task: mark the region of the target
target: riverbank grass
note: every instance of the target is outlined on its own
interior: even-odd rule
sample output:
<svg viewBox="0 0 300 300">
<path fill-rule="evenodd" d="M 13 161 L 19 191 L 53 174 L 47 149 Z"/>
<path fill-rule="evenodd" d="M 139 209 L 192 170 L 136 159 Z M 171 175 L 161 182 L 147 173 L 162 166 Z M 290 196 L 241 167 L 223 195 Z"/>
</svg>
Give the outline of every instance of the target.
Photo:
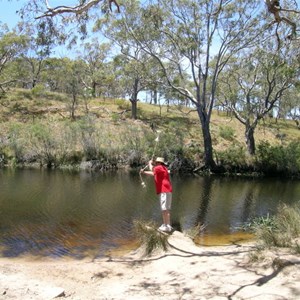
<svg viewBox="0 0 300 300">
<path fill-rule="evenodd" d="M 285 204 L 281 204 L 278 209 L 278 213 L 273 217 L 267 217 L 267 219 L 261 219 L 261 222 L 256 222 L 254 226 L 254 231 L 258 239 L 264 248 L 279 247 L 289 248 L 298 253 L 300 253 L 300 205 L 289 206 Z"/>
<path fill-rule="evenodd" d="M 144 247 L 144 256 L 150 256 L 153 251 L 157 249 L 161 249 L 165 252 L 168 248 L 168 235 L 162 233 L 157 230 L 157 226 L 158 225 L 153 222 L 148 222 L 140 220 L 135 220 L 134 223 L 134 230 L 137 237 L 142 247 Z"/>
</svg>

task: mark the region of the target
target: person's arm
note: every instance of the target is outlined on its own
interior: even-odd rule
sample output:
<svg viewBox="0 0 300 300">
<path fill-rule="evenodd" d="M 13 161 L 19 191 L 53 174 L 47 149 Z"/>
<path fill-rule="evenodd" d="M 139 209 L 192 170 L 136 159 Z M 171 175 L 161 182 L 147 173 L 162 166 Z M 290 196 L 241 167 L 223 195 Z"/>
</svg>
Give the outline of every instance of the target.
<svg viewBox="0 0 300 300">
<path fill-rule="evenodd" d="M 143 174 L 154 176 L 154 175 L 153 171 L 142 171 L 142 175 Z"/>
<path fill-rule="evenodd" d="M 148 164 L 149 171 L 144 171 L 146 170 L 142 169 L 141 172 L 143 174 L 154 176 L 153 168 L 153 164 L 151 159 Z"/>
</svg>

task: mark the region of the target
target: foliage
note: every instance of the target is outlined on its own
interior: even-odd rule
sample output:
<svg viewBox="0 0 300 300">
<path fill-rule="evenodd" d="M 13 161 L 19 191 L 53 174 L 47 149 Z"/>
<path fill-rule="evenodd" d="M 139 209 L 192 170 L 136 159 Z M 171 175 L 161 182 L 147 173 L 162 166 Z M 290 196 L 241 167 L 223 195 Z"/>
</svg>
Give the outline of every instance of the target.
<svg viewBox="0 0 300 300">
<path fill-rule="evenodd" d="M 136 235 L 140 242 L 145 248 L 145 255 L 148 256 L 155 250 L 158 249 L 163 249 L 165 252 L 168 248 L 168 236 L 165 234 L 158 232 L 157 227 L 157 225 L 152 222 L 141 221 L 139 220 L 135 220 L 134 223 L 134 228 Z"/>
<path fill-rule="evenodd" d="M 225 150 L 216 152 L 217 159 L 218 163 L 218 165 L 224 166 L 227 171 L 232 172 L 239 172 L 244 170 L 247 171 L 250 167 L 247 161 L 247 157 L 245 148 L 241 146 L 237 145 L 231 145 Z"/>
<path fill-rule="evenodd" d="M 248 223 L 243 226 L 243 229 L 247 231 L 251 231 L 254 232 L 258 230 L 259 228 L 263 227 L 269 229 L 267 230 L 272 230 L 276 227 L 275 216 L 271 216 L 269 213 L 265 216 L 263 216 L 257 217 L 253 219 Z"/>
<path fill-rule="evenodd" d="M 130 106 L 129 102 L 123 99 L 118 99 L 115 101 L 119 109 L 121 109 L 126 110 L 130 108 Z"/>
<path fill-rule="evenodd" d="M 18 124 L 11 124 L 11 125 L 8 131 L 10 139 L 9 140 L 9 146 L 11 150 L 11 155 L 15 158 L 17 162 L 21 162 L 23 159 L 24 155 L 24 151 L 26 143 L 26 141 L 22 133 L 22 125 L 17 123 Z M 9 153 L 8 156 L 10 156 Z"/>
<path fill-rule="evenodd" d="M 172 170 L 181 173 L 191 173 L 202 170 L 203 142 L 200 135 L 197 131 L 198 127 L 196 119 L 195 112 L 185 113 L 190 108 L 183 108 L 179 111 L 170 106 L 161 106 L 139 103 L 143 113 L 143 119 L 138 121 L 130 120 L 128 115 L 124 114 L 115 123 L 112 119 L 112 115 L 121 115 L 122 109 L 116 100 L 93 99 L 88 111 L 81 104 L 77 109 L 77 117 L 73 120 L 69 119 L 64 102 L 66 101 L 65 94 L 49 92 L 39 95 L 27 89 L 16 89 L 7 94 L 6 98 L 1 100 L 2 105 L 0 110 L 2 123 L 1 138 L 1 144 L 2 164 L 19 166 L 36 165 L 61 168 L 70 165 L 76 168 L 82 163 L 87 162 L 96 163 L 98 169 L 124 168 L 128 166 L 138 168 L 145 165 L 153 155 L 164 156 Z M 215 157 L 219 166 L 229 173 L 242 173 L 254 171 L 274 175 L 280 174 L 298 176 L 299 172 L 299 147 L 297 140 L 288 144 L 299 133 L 292 121 L 278 121 L 275 127 L 287 136 L 283 145 L 277 146 L 273 128 L 274 124 L 266 124 L 259 138 L 272 137 L 268 144 L 262 142 L 262 155 L 259 149 L 254 160 L 246 154 L 245 148 L 241 146 L 243 135 L 239 130 L 238 122 L 231 119 L 231 126 L 235 134 L 234 140 L 230 141 L 219 138 L 214 140 L 217 149 L 225 149 L 215 151 Z M 213 121 L 213 132 L 217 132 L 220 127 L 226 128 L 230 117 L 215 115 L 218 119 Z M 277 150 L 281 155 L 274 155 Z M 285 168 L 283 172 L 279 165 Z M 159 142 L 156 141 L 159 134 Z"/>
<path fill-rule="evenodd" d="M 231 141 L 235 138 L 234 137 L 235 132 L 233 128 L 229 126 L 223 126 L 219 128 L 219 133 L 222 138 L 226 140 Z"/>
<path fill-rule="evenodd" d="M 268 214 L 266 217 L 262 217 L 254 219 L 251 223 L 251 227 L 254 231 L 259 240 L 263 242 L 266 247 L 289 247 L 293 248 L 298 249 L 299 245 L 296 243 L 295 245 L 295 239 L 300 237 L 300 208 L 299 204 L 292 206 L 288 206 L 285 204 L 281 204 L 278 209 L 277 214 L 271 217 Z"/>
<path fill-rule="evenodd" d="M 44 85 L 40 84 L 39 84 L 35 86 L 31 89 L 31 94 L 32 92 L 33 96 L 38 97 L 43 97 L 46 93 L 46 89 Z"/>
<path fill-rule="evenodd" d="M 256 159 L 256 164 L 257 168 L 261 170 L 266 174 L 270 175 L 275 174 L 288 174 L 292 175 L 294 174 L 298 174 L 300 170 L 300 144 L 298 141 L 294 141 L 290 142 L 287 146 L 279 145 L 272 145 L 267 141 L 259 144 L 257 148 Z"/>
</svg>

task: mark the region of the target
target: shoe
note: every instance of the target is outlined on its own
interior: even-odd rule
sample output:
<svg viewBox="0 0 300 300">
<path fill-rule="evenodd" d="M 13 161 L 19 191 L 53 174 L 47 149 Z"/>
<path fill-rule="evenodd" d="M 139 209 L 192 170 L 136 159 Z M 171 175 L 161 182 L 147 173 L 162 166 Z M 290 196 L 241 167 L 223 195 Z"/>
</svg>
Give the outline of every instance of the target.
<svg viewBox="0 0 300 300">
<path fill-rule="evenodd" d="M 164 232 L 168 232 L 168 228 L 167 225 L 163 224 L 157 229 Z"/>
<path fill-rule="evenodd" d="M 166 225 L 167 229 L 168 232 L 172 232 L 173 231 L 173 227 L 170 225 L 168 224 Z"/>
</svg>

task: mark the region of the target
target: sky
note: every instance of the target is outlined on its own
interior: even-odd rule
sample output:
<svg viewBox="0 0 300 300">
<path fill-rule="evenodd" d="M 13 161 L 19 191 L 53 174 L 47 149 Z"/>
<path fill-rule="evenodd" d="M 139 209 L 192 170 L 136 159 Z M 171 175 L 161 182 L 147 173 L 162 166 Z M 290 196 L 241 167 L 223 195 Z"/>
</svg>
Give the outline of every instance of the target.
<svg viewBox="0 0 300 300">
<path fill-rule="evenodd" d="M 0 8 L 1 6 L 0 13 L 0 19 L 2 23 L 6 23 L 9 27 L 9 29 L 11 29 L 16 26 L 20 19 L 19 15 L 15 12 L 20 9 L 22 5 L 25 1 L 22 0 L 18 1 L 14 0 L 10 1 L 4 0 L 0 0 Z"/>
<path fill-rule="evenodd" d="M 9 26 L 9 30 L 16 26 L 19 21 L 21 21 L 20 16 L 16 13 L 25 3 L 29 1 L 30 0 L 0 0 L 0 22 L 5 23 Z M 65 5 L 71 5 L 77 2 L 78 1 L 72 0 L 48 0 L 49 4 L 54 7 L 55 6 L 63 3 Z"/>
<path fill-rule="evenodd" d="M 12 30 L 21 20 L 20 16 L 18 15 L 17 11 L 24 6 L 24 4 L 28 2 L 30 0 L 0 0 L 0 24 L 7 24 L 10 30 Z M 58 57 L 62 57 L 71 56 L 71 57 L 76 56 L 76 51 L 72 51 L 63 46 L 59 46 L 55 48 L 54 49 L 52 54 Z M 73 5 L 78 1 L 72 0 L 48 0 L 49 4 L 53 7 L 63 3 L 65 5 Z"/>
</svg>

